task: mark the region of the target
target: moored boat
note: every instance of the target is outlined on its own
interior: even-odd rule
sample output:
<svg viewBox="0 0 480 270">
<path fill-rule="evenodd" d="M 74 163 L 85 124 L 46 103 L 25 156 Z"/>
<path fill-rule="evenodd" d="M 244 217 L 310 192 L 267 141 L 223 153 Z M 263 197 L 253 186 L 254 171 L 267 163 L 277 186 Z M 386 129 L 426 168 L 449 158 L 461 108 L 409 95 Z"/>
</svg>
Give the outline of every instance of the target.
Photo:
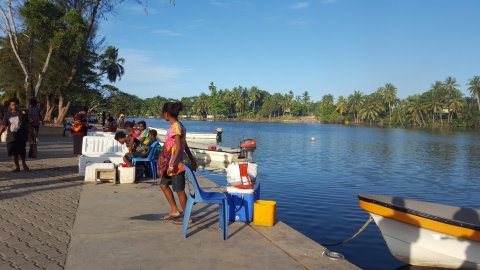
<svg viewBox="0 0 480 270">
<path fill-rule="evenodd" d="M 379 228 L 388 247 L 393 255 L 401 261 L 413 265 L 448 268 L 475 269 L 480 269 L 480 209 L 466 208 L 451 206 L 435 203 L 419 201 L 397 197 L 366 194 L 359 194 L 359 204 L 362 209 L 370 213 Z"/>
<path fill-rule="evenodd" d="M 187 132 L 186 137 L 187 141 L 215 141 L 217 137 L 217 133 L 211 133 L 191 132 Z M 167 133 L 167 129 L 153 127 L 149 127 L 149 129 L 153 129 L 157 131 L 158 136 L 163 140 L 163 138 L 166 134 Z"/>
</svg>

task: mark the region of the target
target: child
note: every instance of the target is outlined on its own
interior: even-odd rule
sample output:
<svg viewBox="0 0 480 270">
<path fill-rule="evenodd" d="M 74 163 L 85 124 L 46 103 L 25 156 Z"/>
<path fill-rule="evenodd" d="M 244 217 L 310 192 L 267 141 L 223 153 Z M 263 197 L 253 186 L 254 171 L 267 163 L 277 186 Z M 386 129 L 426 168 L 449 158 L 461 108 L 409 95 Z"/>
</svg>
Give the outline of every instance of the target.
<svg viewBox="0 0 480 270">
<path fill-rule="evenodd" d="M 164 147 L 163 148 L 157 163 L 160 180 L 160 188 L 163 192 L 171 208 L 170 212 L 162 218 L 168 220 L 175 219 L 181 216 L 181 213 L 178 208 L 175 201 L 172 190 L 176 192 L 182 209 L 185 210 L 187 197 L 185 191 L 185 170 L 183 162 L 188 155 L 194 169 L 197 167 L 196 161 L 193 156 L 186 142 L 185 136 L 186 134 L 186 130 L 182 123 L 178 121 L 178 116 L 183 106 L 181 102 L 168 102 L 164 104 L 162 111 L 163 116 L 166 121 L 170 122 L 170 126 L 165 137 Z M 178 220 L 177 224 L 181 224 L 182 221 Z M 171 185 L 172 189 L 168 186 Z"/>
<path fill-rule="evenodd" d="M 137 124 L 137 132 L 139 133 L 138 140 L 139 138 L 140 142 L 144 142 L 147 139 L 148 135 L 148 130 L 146 128 L 146 122 L 144 121 L 139 121 Z"/>
</svg>

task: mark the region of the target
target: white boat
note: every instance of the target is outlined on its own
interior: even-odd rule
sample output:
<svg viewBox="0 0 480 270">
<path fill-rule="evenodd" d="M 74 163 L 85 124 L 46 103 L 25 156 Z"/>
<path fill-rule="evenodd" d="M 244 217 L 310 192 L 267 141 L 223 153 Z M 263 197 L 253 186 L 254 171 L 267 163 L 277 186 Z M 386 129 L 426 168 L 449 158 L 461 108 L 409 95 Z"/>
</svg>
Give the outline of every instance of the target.
<svg viewBox="0 0 480 270">
<path fill-rule="evenodd" d="M 365 194 L 359 194 L 359 204 L 361 208 L 370 213 L 380 230 L 387 245 L 391 252 L 398 260 L 411 265 L 460 269 L 480 269 L 480 209 L 456 207 L 395 197 Z"/>
<path fill-rule="evenodd" d="M 218 134 L 214 133 L 209 133 L 191 132 L 187 132 L 186 137 L 187 141 L 215 141 Z M 158 135 L 162 141 L 167 132 L 167 129 L 153 127 L 149 127 L 149 129 L 153 129 L 156 130 Z"/>
</svg>

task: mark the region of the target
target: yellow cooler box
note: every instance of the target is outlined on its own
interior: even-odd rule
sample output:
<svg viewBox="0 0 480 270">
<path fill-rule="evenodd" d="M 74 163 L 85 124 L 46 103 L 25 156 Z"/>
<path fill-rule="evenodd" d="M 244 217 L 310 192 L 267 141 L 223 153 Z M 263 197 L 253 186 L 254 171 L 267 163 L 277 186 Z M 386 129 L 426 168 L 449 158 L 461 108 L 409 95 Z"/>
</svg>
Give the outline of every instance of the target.
<svg viewBox="0 0 480 270">
<path fill-rule="evenodd" d="M 261 200 L 257 200 L 254 202 L 254 206 L 253 221 L 254 225 L 263 226 L 273 226 L 275 223 L 276 202 L 274 201 Z"/>
</svg>

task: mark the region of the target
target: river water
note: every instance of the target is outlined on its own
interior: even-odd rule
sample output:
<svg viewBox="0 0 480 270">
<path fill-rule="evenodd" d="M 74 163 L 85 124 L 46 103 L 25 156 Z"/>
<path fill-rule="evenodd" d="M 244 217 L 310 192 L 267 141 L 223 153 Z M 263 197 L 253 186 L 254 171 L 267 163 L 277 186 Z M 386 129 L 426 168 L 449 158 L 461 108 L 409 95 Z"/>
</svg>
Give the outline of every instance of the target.
<svg viewBox="0 0 480 270">
<path fill-rule="evenodd" d="M 367 193 L 397 196 L 458 206 L 480 208 L 479 194 L 480 190 L 480 131 L 418 130 L 395 128 L 380 128 L 334 125 L 266 123 L 183 121 L 188 131 L 203 132 L 214 132 L 217 127 L 223 128 L 223 145 L 237 146 L 242 139 L 253 138 L 257 141 L 257 149 L 253 156 L 259 167 L 259 177 L 262 182 L 262 199 L 277 201 L 277 218 L 319 243 L 334 243 L 353 235 L 368 218 L 368 214 L 358 207 L 357 193 Z M 395 269 L 404 265 L 391 255 L 376 225 L 372 222 L 359 237 L 348 243 L 330 249 L 341 253 L 350 261 L 363 269 Z M 220 184 L 226 184 L 225 176 L 208 172 L 200 172 Z M 159 119 L 145 119 L 149 126 L 168 128 L 168 123 Z M 315 142 L 310 141 L 311 136 L 316 138 Z"/>
</svg>

